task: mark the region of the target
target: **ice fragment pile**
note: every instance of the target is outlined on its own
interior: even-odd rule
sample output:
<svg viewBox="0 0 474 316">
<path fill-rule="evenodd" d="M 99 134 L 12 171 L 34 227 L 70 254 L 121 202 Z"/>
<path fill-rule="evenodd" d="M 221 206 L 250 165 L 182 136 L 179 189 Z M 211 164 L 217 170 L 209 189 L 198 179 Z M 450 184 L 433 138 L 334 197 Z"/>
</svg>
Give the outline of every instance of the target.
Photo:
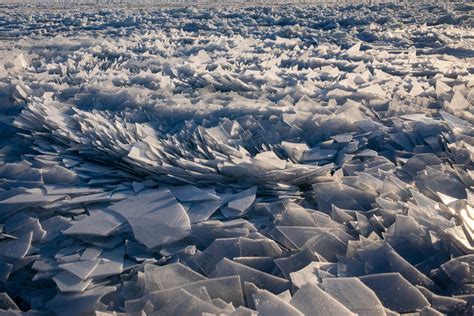
<svg viewBox="0 0 474 316">
<path fill-rule="evenodd" d="M 105 315 L 391 315 L 411 313 L 417 315 L 472 315 L 474 300 L 474 196 L 473 192 L 474 120 L 474 44 L 472 4 L 439 5 L 426 3 L 333 6 L 283 6 L 165 7 L 146 5 L 139 9 L 123 6 L 88 9 L 82 6 L 53 7 L 4 5 L 0 15 L 0 306 L 10 314 Z"/>
</svg>

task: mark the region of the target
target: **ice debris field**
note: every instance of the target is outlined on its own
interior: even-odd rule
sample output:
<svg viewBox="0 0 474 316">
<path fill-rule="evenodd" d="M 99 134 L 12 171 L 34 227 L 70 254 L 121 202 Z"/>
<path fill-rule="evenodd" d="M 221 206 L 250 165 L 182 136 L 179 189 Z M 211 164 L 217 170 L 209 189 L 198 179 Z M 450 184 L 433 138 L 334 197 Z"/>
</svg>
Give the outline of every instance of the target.
<svg viewBox="0 0 474 316">
<path fill-rule="evenodd" d="M 98 8 L 91 5 L 0 5 L 0 301 L 1 315 L 211 315 L 473 315 L 474 296 L 474 128 L 474 58 L 473 5 L 466 3 L 247 6 L 239 5 L 182 7 L 120 4 Z"/>
</svg>

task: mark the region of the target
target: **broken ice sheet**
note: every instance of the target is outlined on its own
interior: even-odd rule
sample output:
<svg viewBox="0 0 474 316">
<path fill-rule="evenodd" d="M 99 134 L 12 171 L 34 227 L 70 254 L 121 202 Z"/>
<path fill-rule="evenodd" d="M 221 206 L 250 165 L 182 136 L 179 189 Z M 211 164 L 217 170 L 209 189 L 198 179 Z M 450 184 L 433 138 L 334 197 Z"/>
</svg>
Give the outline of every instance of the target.
<svg viewBox="0 0 474 316">
<path fill-rule="evenodd" d="M 6 282 L 8 279 L 12 271 L 13 267 L 13 265 L 8 263 L 2 262 L 0 262 L 0 281 L 2 282 Z"/>
<path fill-rule="evenodd" d="M 78 316 L 95 311 L 100 306 L 99 302 L 101 298 L 105 295 L 115 291 L 117 287 L 100 287 L 92 289 L 86 291 L 81 293 L 59 293 L 51 300 L 47 303 L 47 307 L 58 315 L 67 315 Z"/>
<path fill-rule="evenodd" d="M 31 245 L 33 234 L 34 233 L 30 232 L 25 234 L 17 239 L 12 239 L 0 242 L 0 254 L 7 257 L 12 258 L 20 259 L 27 255 Z"/>
<path fill-rule="evenodd" d="M 214 193 L 210 190 L 204 190 L 191 185 L 187 185 L 185 186 L 180 186 L 170 187 L 170 191 L 175 197 L 177 199 L 181 202 L 191 202 L 211 200 L 220 200 L 220 197 Z"/>
<path fill-rule="evenodd" d="M 221 206 L 223 206 L 228 199 L 227 197 L 216 200 L 212 200 L 200 201 L 192 203 L 190 207 L 187 211 L 187 213 L 191 223 L 192 224 L 205 221 L 209 219 Z"/>
<path fill-rule="evenodd" d="M 322 287 L 326 293 L 327 293 L 337 300 L 353 312 L 357 314 L 383 313 L 384 307 L 374 292 L 360 281 L 358 278 L 325 278 L 322 282 Z"/>
<path fill-rule="evenodd" d="M 15 194 L 8 197 L 0 201 L 0 205 L 1 209 L 0 214 L 0 218 L 5 219 L 10 215 L 21 210 L 33 205 L 38 206 L 46 203 L 50 203 L 64 198 L 64 196 L 51 196 L 40 194 L 30 193 L 26 191 L 21 193 L 16 191 L 14 191 Z M 5 191 L 3 195 L 9 194 L 9 191 Z"/>
<path fill-rule="evenodd" d="M 263 288 L 275 293 L 279 293 L 289 289 L 290 282 L 286 280 L 260 271 L 235 262 L 227 258 L 223 258 L 216 266 L 213 275 L 221 277 L 235 275 L 239 275 L 242 281 L 243 282 L 247 281 L 253 283 L 259 287 Z"/>
<path fill-rule="evenodd" d="M 45 236 L 46 232 L 42 227 L 38 219 L 39 218 L 34 218 L 27 215 L 23 213 L 16 213 L 8 218 L 5 222 L 5 232 L 10 235 L 17 237 L 23 236 L 25 233 L 33 232 L 32 241 L 40 240 Z"/>
<path fill-rule="evenodd" d="M 419 291 L 419 290 L 402 277 L 399 273 L 386 273 L 382 274 L 375 274 L 361 277 L 360 280 L 366 285 L 374 291 L 384 306 L 394 311 L 401 313 L 413 312 L 430 305 L 426 299 Z"/>
<path fill-rule="evenodd" d="M 319 210 L 330 213 L 332 205 L 334 205 L 340 208 L 364 211 L 370 209 L 371 204 L 376 197 L 371 193 L 358 190 L 340 183 L 330 182 L 328 183 L 314 184 L 313 189 L 318 202 Z"/>
<path fill-rule="evenodd" d="M 235 195 L 233 197 L 228 203 L 228 208 L 240 215 L 241 214 L 247 210 L 253 203 L 255 199 L 257 190 L 257 187 L 254 186 Z"/>
<path fill-rule="evenodd" d="M 43 187 L 46 191 L 48 195 L 67 195 L 71 196 L 78 195 L 83 195 L 97 193 L 102 192 L 102 189 L 98 188 L 84 187 L 79 187 L 63 185 L 44 185 Z"/>
<path fill-rule="evenodd" d="M 450 102 L 449 103 L 449 108 L 455 110 L 463 110 L 467 109 L 470 105 L 469 101 L 468 101 L 460 91 L 455 91 Z"/>
<path fill-rule="evenodd" d="M 445 313 L 462 313 L 463 309 L 464 311 L 468 302 L 460 298 L 454 297 L 448 297 L 436 294 L 421 286 L 417 286 L 417 289 L 427 298 L 431 305 L 436 308 L 436 309 Z"/>
<path fill-rule="evenodd" d="M 220 238 L 216 239 L 202 252 L 195 257 L 194 261 L 206 274 L 210 274 L 214 270 L 217 263 L 224 258 L 231 258 L 245 256 L 257 256 L 279 257 L 282 253 L 282 251 L 278 245 L 278 244 L 271 240 L 267 239 L 258 239 L 254 240 L 249 238 L 239 237 L 241 238 Z"/>
<path fill-rule="evenodd" d="M 214 314 L 218 314 L 222 310 L 211 303 L 203 301 L 198 297 L 189 293 L 185 289 L 180 289 L 180 291 L 176 294 L 174 299 L 166 304 L 166 306 L 158 309 L 158 312 L 163 315 L 202 315 L 205 313 Z"/>
<path fill-rule="evenodd" d="M 141 192 L 137 196 L 126 199 L 109 207 L 108 210 L 119 214 L 123 216 L 131 226 L 135 238 L 149 248 L 154 248 L 158 246 L 179 240 L 187 236 L 191 228 L 189 218 L 181 204 L 174 197 L 168 189 L 162 190 L 154 190 Z"/>
<path fill-rule="evenodd" d="M 281 314 L 295 316 L 300 316 L 305 315 L 294 307 L 277 296 L 265 290 L 258 290 L 252 297 L 255 303 L 256 309 L 260 316 L 261 315 L 268 316 Z"/>
<path fill-rule="evenodd" d="M 446 273 L 448 277 L 456 283 L 473 282 L 474 280 L 474 255 L 467 255 L 465 256 L 458 257 L 444 263 L 439 267 Z"/>
<path fill-rule="evenodd" d="M 89 275 L 90 278 L 101 278 L 122 273 L 123 269 L 124 263 L 125 250 L 123 246 L 118 246 L 117 248 L 109 250 L 103 251 L 100 257 L 100 262 L 92 271 Z"/>
<path fill-rule="evenodd" d="M 9 311 L 14 314 L 17 312 L 21 311 L 20 310 L 13 300 L 10 297 L 7 293 L 1 293 L 0 296 L 0 309 L 1 309 L 5 311 Z"/>
<path fill-rule="evenodd" d="M 300 311 L 307 315 L 355 315 L 348 309 L 346 307 L 316 285 L 311 283 L 307 283 L 297 290 L 295 294 L 291 299 L 289 303 Z"/>
<path fill-rule="evenodd" d="M 346 252 L 347 246 L 347 242 L 351 239 L 350 235 L 339 229 L 323 228 L 293 227 L 285 227 L 281 226 L 277 228 L 287 237 L 297 248 L 304 249 L 309 249 L 330 262 L 337 262 L 337 255 L 342 255 Z"/>
<path fill-rule="evenodd" d="M 60 268 L 73 274 L 83 280 L 86 280 L 88 277 L 98 265 L 100 261 L 101 260 L 95 259 L 97 260 L 87 260 L 79 261 L 68 263 L 60 264 L 59 266 Z"/>
<path fill-rule="evenodd" d="M 163 290 L 179 286 L 198 281 L 206 279 L 205 277 L 199 274 L 179 263 L 174 263 L 162 267 L 149 264 L 145 265 L 145 290 L 148 292 L 159 290 Z"/>
<path fill-rule="evenodd" d="M 332 159 L 337 152 L 336 150 L 325 149 L 321 149 L 318 147 L 314 148 L 312 148 L 308 151 L 304 151 L 301 161 L 307 163 L 313 161 L 325 160 L 329 160 Z"/>
<path fill-rule="evenodd" d="M 66 235 L 76 235 L 99 236 L 109 236 L 115 231 L 124 223 L 124 219 L 119 215 L 106 209 L 100 210 L 91 211 L 90 215 L 77 222 L 74 222 L 70 227 L 62 232 Z"/>
<path fill-rule="evenodd" d="M 239 306 L 244 305 L 241 284 L 239 276 L 231 276 L 229 277 L 215 278 L 192 282 L 165 290 L 155 291 L 145 295 L 141 298 L 134 300 L 130 300 L 125 303 L 126 312 L 139 312 L 148 301 L 152 302 L 154 306 L 163 306 L 173 299 L 178 292 L 183 289 L 192 294 L 204 287 L 205 287 L 211 299 L 220 298 L 227 302 L 231 302 L 235 306 Z"/>
<path fill-rule="evenodd" d="M 85 290 L 90 284 L 92 280 L 89 279 L 85 281 L 73 274 L 67 271 L 63 271 L 52 278 L 61 292 L 81 292 Z M 74 269 L 77 273 L 77 269 Z"/>
<path fill-rule="evenodd" d="M 290 278 L 293 285 L 297 288 L 301 288 L 307 283 L 315 284 L 315 285 L 320 283 L 319 277 L 318 273 L 321 267 L 334 267 L 335 265 L 334 263 L 322 262 L 312 262 L 303 268 L 303 269 L 290 273 Z"/>
<path fill-rule="evenodd" d="M 28 66 L 29 65 L 23 53 L 20 53 L 19 55 L 14 58 L 13 62 L 13 66 L 18 70 L 19 70 Z"/>
<path fill-rule="evenodd" d="M 241 264 L 245 265 L 260 271 L 271 274 L 275 270 L 276 266 L 274 260 L 274 258 L 261 256 L 263 257 L 258 257 L 254 256 L 254 257 L 249 256 L 247 257 L 234 257 L 233 260 L 234 261 Z"/>
</svg>

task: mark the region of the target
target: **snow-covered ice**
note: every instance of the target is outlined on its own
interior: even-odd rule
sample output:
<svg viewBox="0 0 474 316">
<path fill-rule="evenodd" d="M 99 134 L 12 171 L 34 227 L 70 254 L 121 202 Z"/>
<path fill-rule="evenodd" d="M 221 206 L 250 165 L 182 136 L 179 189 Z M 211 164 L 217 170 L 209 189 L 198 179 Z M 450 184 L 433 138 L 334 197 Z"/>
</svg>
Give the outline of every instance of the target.
<svg viewBox="0 0 474 316">
<path fill-rule="evenodd" d="M 0 308 L 10 315 L 193 315 L 472 315 L 474 300 L 474 41 L 472 3 L 421 3 L 259 5 L 242 4 L 186 6 L 158 5 L 146 0 L 133 4 L 118 0 L 113 4 L 43 2 L 0 4 Z"/>
</svg>

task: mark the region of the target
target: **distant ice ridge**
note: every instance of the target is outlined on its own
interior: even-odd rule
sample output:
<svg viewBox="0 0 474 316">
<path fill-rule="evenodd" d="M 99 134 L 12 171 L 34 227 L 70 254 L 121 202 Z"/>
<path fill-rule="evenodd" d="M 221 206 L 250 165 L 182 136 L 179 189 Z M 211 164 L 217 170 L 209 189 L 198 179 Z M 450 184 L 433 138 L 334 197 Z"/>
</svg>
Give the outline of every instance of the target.
<svg viewBox="0 0 474 316">
<path fill-rule="evenodd" d="M 1 14 L 0 74 L 0 307 L 9 314 L 106 315 L 343 315 L 472 315 L 474 299 L 473 99 L 474 94 L 472 18 L 467 5 L 390 5 L 327 7 L 320 6 L 187 8 L 85 8 L 81 6 L 50 10 L 12 6 Z"/>
<path fill-rule="evenodd" d="M 217 1 L 207 0 L 127 0 L 78 0 L 74 1 L 70 0 L 29 0 L 25 1 L 19 0 L 6 0 L 4 4 L 20 4 L 25 5 L 34 4 L 49 5 L 60 4 L 72 4 L 76 5 L 81 4 L 106 5 L 121 4 L 130 4 L 173 5 L 210 5 L 233 4 L 241 4 L 245 5 L 258 4 L 312 4 L 339 5 L 362 4 L 405 3 L 470 3 L 470 0 L 442 0 L 438 1 L 430 0 L 422 0 L 418 1 L 406 0 L 334 0 L 221 0 Z"/>
</svg>

